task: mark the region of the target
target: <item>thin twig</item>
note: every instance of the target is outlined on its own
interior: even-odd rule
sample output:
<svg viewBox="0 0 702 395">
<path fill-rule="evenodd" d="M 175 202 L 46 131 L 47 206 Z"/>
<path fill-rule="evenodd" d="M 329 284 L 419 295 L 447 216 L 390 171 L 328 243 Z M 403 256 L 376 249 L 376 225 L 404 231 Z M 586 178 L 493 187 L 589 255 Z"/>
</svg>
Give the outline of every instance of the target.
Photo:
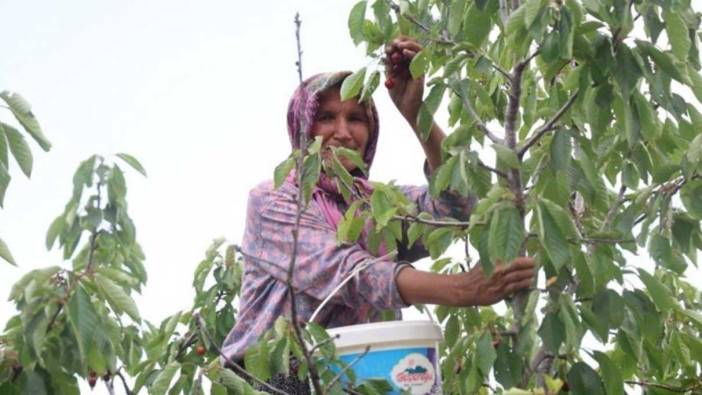
<svg viewBox="0 0 702 395">
<path fill-rule="evenodd" d="M 394 219 L 407 222 L 415 222 L 435 226 L 453 226 L 461 228 L 466 228 L 470 226 L 472 222 L 466 221 L 444 221 L 440 220 L 424 219 L 417 216 L 407 215 L 402 216 L 396 215 L 392 217 Z"/>
<path fill-rule="evenodd" d="M 76 282 L 87 273 L 89 273 L 92 267 L 94 260 L 94 252 L 97 248 L 97 229 L 94 229 L 91 234 L 88 261 L 86 268 L 82 272 L 78 274 L 74 282 L 67 290 L 66 294 L 59 303 L 57 309 L 50 320 L 47 326 L 46 333 L 50 332 L 58 317 L 74 288 Z M 101 208 L 101 189 L 102 183 L 98 182 L 97 185 L 96 207 L 99 211 Z"/>
<path fill-rule="evenodd" d="M 123 375 L 118 369 L 115 373 L 115 375 L 121 379 L 126 395 L 133 395 L 133 392 L 129 387 L 124 376 Z"/>
<path fill-rule="evenodd" d="M 522 148 L 518 152 L 518 157 L 523 157 L 526 152 L 548 132 L 556 128 L 556 123 L 573 104 L 578 95 L 578 91 L 576 91 L 556 113 L 553 117 L 537 130 L 535 134 L 531 138 L 527 140 Z"/>
<path fill-rule="evenodd" d="M 284 395 L 291 395 L 286 392 L 277 388 L 255 376 L 244 369 L 225 355 L 220 347 L 212 339 L 207 331 L 204 321 L 198 313 L 194 313 L 193 318 L 200 334 L 202 336 L 203 340 L 215 347 L 218 355 L 226 361 L 228 367 L 234 370 L 238 373 L 261 385 L 274 393 Z"/>
<path fill-rule="evenodd" d="M 508 179 L 508 175 L 504 172 L 497 169 L 489 166 L 484 163 L 485 162 L 479 161 L 478 166 L 483 168 L 494 173 L 503 178 Z"/>
<path fill-rule="evenodd" d="M 115 395 L 114 387 L 112 383 L 112 380 L 104 380 L 105 387 L 106 387 L 109 394 L 111 395 Z"/>
<path fill-rule="evenodd" d="M 306 118 L 302 115 L 300 122 L 298 133 L 298 147 L 301 151 L 301 155 L 298 155 L 296 159 L 296 171 L 298 191 L 297 191 L 295 224 L 292 231 L 293 239 L 293 244 L 292 251 L 288 268 L 287 284 L 291 307 L 291 321 L 296 339 L 299 344 L 308 366 L 309 374 L 312 384 L 317 394 L 324 394 L 320 381 L 319 374 L 303 337 L 297 315 L 297 311 L 295 290 L 293 286 L 293 280 L 297 255 L 300 224 L 301 217 L 304 210 L 303 176 L 304 170 L 303 162 L 307 149 L 307 131 L 308 127 Z M 300 34 L 301 20 L 297 12 L 294 21 L 296 27 L 295 32 L 298 56 L 297 67 L 300 86 L 303 84 L 302 69 L 302 54 Z"/>
<path fill-rule="evenodd" d="M 370 350 L 370 345 L 367 345 L 362 353 L 360 354 L 352 361 L 334 376 L 332 380 L 328 383 L 324 389 L 325 393 L 332 388 L 334 384 L 342 378 L 346 372 L 350 370 L 352 366 L 359 362 L 362 358 L 366 356 Z"/>
<path fill-rule="evenodd" d="M 702 383 L 697 383 L 694 385 L 686 387 L 678 387 L 665 384 L 657 383 L 653 383 L 645 381 L 626 380 L 625 383 L 629 385 L 636 385 L 646 387 L 651 387 L 663 389 L 673 392 L 683 393 L 694 390 L 698 388 L 702 387 Z"/>
<path fill-rule="evenodd" d="M 470 116 L 473 120 L 473 124 L 481 131 L 494 143 L 502 144 L 503 140 L 493 133 L 481 120 L 472 104 L 468 99 L 467 94 L 461 87 L 460 83 L 456 83 L 461 92 L 454 91 L 461 99 L 464 109 L 468 112 Z"/>
<path fill-rule="evenodd" d="M 619 206 L 621 205 L 624 199 L 624 195 L 626 191 L 626 185 L 621 185 L 617 198 L 614 203 L 610 208 L 602 224 L 601 223 L 600 231 L 605 231 L 613 219 Z"/>
<path fill-rule="evenodd" d="M 310 349 L 310 353 L 315 354 L 316 350 L 321 348 L 328 344 L 332 343 L 336 340 L 340 338 L 340 334 L 335 334 L 335 335 L 316 344 Z"/>
</svg>

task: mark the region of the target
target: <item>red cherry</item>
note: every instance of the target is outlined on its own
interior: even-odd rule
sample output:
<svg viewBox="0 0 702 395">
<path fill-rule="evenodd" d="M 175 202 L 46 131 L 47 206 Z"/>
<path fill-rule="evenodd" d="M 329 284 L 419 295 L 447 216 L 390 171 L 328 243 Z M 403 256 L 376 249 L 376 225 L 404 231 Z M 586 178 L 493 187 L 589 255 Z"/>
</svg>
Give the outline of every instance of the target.
<svg viewBox="0 0 702 395">
<path fill-rule="evenodd" d="M 200 345 L 198 345 L 195 351 L 198 356 L 203 356 L 206 352 L 206 350 L 204 346 Z"/>
<path fill-rule="evenodd" d="M 393 89 L 393 88 L 395 84 L 394 80 L 391 78 L 387 78 L 385 81 L 385 87 L 390 90 Z"/>
<path fill-rule="evenodd" d="M 88 378 L 88 383 L 91 389 L 93 389 L 96 384 L 97 380 L 97 376 L 92 376 Z"/>
</svg>

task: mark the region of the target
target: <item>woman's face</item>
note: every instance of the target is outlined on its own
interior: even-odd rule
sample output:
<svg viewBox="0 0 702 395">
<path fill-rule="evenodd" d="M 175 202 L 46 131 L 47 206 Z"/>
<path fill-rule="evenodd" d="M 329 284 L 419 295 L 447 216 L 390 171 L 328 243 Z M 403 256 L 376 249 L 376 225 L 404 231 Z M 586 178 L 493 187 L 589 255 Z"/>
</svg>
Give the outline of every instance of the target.
<svg viewBox="0 0 702 395">
<path fill-rule="evenodd" d="M 323 158 L 328 158 L 331 153 L 327 148 L 332 147 L 344 147 L 358 152 L 363 159 L 369 138 L 370 121 L 364 107 L 354 99 L 341 102 L 339 88 L 332 88 L 319 95 L 319 106 L 312 127 L 312 136 L 322 136 Z M 339 157 L 340 161 L 349 172 L 357 167 L 349 160 L 344 157 Z"/>
</svg>

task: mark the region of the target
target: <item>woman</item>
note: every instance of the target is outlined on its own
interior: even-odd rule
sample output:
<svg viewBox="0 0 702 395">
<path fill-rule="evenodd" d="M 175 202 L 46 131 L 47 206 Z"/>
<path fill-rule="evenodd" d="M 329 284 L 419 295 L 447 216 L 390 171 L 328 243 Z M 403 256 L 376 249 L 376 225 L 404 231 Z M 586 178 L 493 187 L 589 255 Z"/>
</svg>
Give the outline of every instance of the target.
<svg viewBox="0 0 702 395">
<path fill-rule="evenodd" d="M 518 258 L 509 265 L 497 264 L 493 277 L 485 278 L 479 265 L 467 273 L 444 275 L 416 270 L 407 263 L 428 255 L 421 247 L 410 249 L 399 246 L 397 261 L 387 259 L 375 262 L 352 279 L 338 292 L 317 316 L 316 321 L 327 328 L 376 321 L 380 311 L 391 309 L 399 313 L 400 309 L 416 303 L 439 304 L 455 306 L 489 305 L 499 301 L 516 291 L 530 286 L 534 276 L 534 265 L 531 258 Z M 250 192 L 245 233 L 242 248 L 246 254 L 239 319 L 224 343 L 223 352 L 234 361 L 241 361 L 247 347 L 255 343 L 280 315 L 290 316 L 290 300 L 287 293 L 287 270 L 293 248 L 292 230 L 295 226 L 297 186 L 290 176 L 278 190 L 274 189 L 270 181 L 259 185 Z M 323 176 L 301 218 L 293 284 L 296 290 L 297 316 L 305 322 L 323 300 L 360 264 L 376 257 L 367 250 L 364 234 L 356 244 L 338 246 L 336 240 L 336 227 L 346 207 L 333 182 Z M 348 73 L 321 74 L 308 79 L 297 90 L 290 103 L 288 114 L 289 136 L 294 147 L 301 120 L 311 126 L 310 137 L 322 136 L 322 148 L 341 146 L 357 151 L 370 169 L 375 152 L 378 135 L 378 118 L 373 102 L 363 104 L 354 100 L 340 101 L 339 86 Z M 393 83 L 386 84 L 394 104 L 418 136 L 416 121 L 423 94 L 424 78 L 412 79 L 405 68 L 422 47 L 414 40 L 401 37 L 393 41 L 386 49 L 395 66 L 388 67 L 388 78 Z M 448 216 L 467 219 L 475 199 L 445 191 L 437 200 L 431 197 L 426 187 L 402 186 L 401 190 L 420 210 L 429 212 L 438 217 Z M 441 143 L 445 135 L 435 123 L 426 142 L 418 138 L 426 156 L 425 173 L 431 174 L 441 164 Z M 356 177 L 355 185 L 361 193 L 370 193 L 369 185 L 352 162 L 343 160 L 342 164 Z"/>
</svg>

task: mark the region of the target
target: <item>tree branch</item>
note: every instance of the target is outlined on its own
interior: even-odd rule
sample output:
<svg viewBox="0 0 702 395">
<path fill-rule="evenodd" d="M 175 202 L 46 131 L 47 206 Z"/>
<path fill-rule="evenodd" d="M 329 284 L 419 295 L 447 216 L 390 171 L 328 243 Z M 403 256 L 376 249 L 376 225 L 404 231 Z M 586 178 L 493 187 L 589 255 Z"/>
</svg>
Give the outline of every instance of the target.
<svg viewBox="0 0 702 395">
<path fill-rule="evenodd" d="M 307 131 L 308 127 L 306 118 L 303 115 L 300 122 L 300 129 L 298 132 L 298 146 L 302 153 L 296 157 L 296 172 L 298 189 L 296 203 L 297 207 L 294 227 L 292 231 L 293 237 L 293 247 L 288 268 L 287 279 L 288 294 L 289 294 L 291 306 L 291 321 L 296 339 L 302 351 L 308 366 L 309 374 L 313 386 L 317 394 L 324 394 L 318 373 L 312 357 L 305 342 L 297 315 L 296 296 L 292 281 L 294 273 L 297 254 L 299 233 L 301 216 L 304 210 L 303 176 L 304 168 L 304 158 L 307 151 Z M 299 81 L 301 87 L 303 83 L 302 70 L 302 54 L 300 34 L 301 21 L 297 12 L 294 20 L 298 55 L 297 66 Z"/>
<path fill-rule="evenodd" d="M 702 383 L 697 383 L 693 385 L 686 387 L 678 387 L 665 384 L 657 383 L 653 383 L 646 381 L 642 381 L 626 380 L 625 383 L 629 385 L 636 385 L 646 387 L 651 387 L 668 390 L 672 392 L 685 393 L 696 389 L 702 387 Z"/>
<path fill-rule="evenodd" d="M 470 226 L 471 222 L 467 221 L 448 221 L 425 219 L 416 216 L 406 215 L 402 216 L 396 215 L 392 217 L 394 219 L 406 222 L 415 222 L 433 226 L 454 226 L 462 228 L 466 228 Z"/>
<path fill-rule="evenodd" d="M 115 373 L 115 375 L 121 379 L 126 395 L 133 395 L 133 392 L 129 387 L 124 376 L 123 375 L 118 369 Z"/>
<path fill-rule="evenodd" d="M 325 393 L 331 389 L 336 382 L 340 380 L 343 376 L 349 370 L 364 357 L 365 357 L 370 350 L 370 345 L 367 345 L 362 353 L 360 354 L 352 361 L 345 367 L 334 376 L 332 380 L 326 385 L 324 389 Z"/>
<path fill-rule="evenodd" d="M 548 132 L 556 128 L 555 124 L 574 103 L 578 95 L 577 89 L 576 91 L 556 113 L 553 117 L 537 130 L 537 131 L 531 138 L 527 140 L 522 148 L 518 150 L 518 155 L 521 159 L 528 150 L 531 147 L 537 142 Z"/>
<path fill-rule="evenodd" d="M 198 313 L 194 313 L 193 318 L 200 334 L 204 340 L 214 346 L 220 357 L 224 359 L 227 364 L 225 368 L 228 367 L 234 370 L 238 373 L 257 383 L 276 394 L 287 395 L 291 395 L 284 391 L 279 389 L 260 379 L 244 369 L 225 355 L 219 346 L 212 339 L 206 329 L 206 326 L 202 318 Z"/>
<path fill-rule="evenodd" d="M 480 161 L 479 163 L 478 161 L 478 166 L 483 168 L 494 173 L 503 178 L 508 179 L 508 174 L 495 168 L 491 167 Z"/>
<path fill-rule="evenodd" d="M 496 136 L 482 121 L 479 117 L 475 109 L 465 93 L 466 92 L 457 92 L 454 88 L 454 92 L 461 98 L 463 105 L 464 109 L 468 112 L 470 116 L 473 120 L 474 125 L 481 131 L 494 143 L 502 144 L 503 143 L 502 139 Z"/>
</svg>

